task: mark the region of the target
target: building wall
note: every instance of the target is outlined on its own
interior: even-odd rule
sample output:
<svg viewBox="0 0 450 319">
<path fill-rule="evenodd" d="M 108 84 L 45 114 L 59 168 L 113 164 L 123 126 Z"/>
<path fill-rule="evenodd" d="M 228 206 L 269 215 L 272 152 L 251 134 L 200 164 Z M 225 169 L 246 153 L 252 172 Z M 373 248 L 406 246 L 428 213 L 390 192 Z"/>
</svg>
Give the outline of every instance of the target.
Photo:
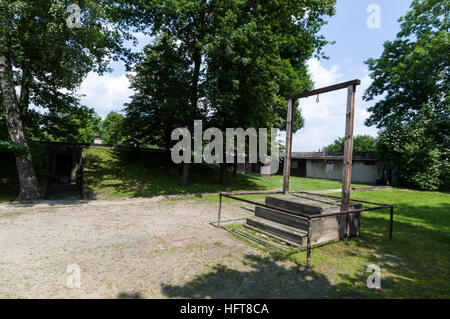
<svg viewBox="0 0 450 319">
<path fill-rule="evenodd" d="M 307 160 L 303 159 L 292 159 L 291 164 L 291 176 L 302 177 L 306 177 L 306 164 Z M 281 169 L 283 169 L 283 166 L 280 164 Z M 285 162 L 281 163 L 284 164 L 284 163 Z"/>
<path fill-rule="evenodd" d="M 307 160 L 306 167 L 306 177 L 335 180 L 342 180 L 343 165 L 343 161 L 334 161 L 334 163 L 330 163 L 325 160 Z M 377 162 L 353 161 L 352 170 L 352 182 L 370 184 L 376 184 L 376 179 L 383 176 L 383 165 Z M 374 165 L 366 165 L 371 162 Z"/>
</svg>

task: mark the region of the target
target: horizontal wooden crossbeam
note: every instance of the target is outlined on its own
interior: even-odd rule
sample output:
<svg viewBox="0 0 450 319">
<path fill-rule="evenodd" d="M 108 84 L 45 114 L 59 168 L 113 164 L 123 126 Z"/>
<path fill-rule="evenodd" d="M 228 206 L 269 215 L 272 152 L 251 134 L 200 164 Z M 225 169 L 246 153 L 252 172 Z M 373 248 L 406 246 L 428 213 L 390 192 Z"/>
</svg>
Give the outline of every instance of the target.
<svg viewBox="0 0 450 319">
<path fill-rule="evenodd" d="M 354 80 L 345 82 L 326 87 L 305 92 L 288 97 L 287 96 L 287 100 L 291 100 L 292 99 L 294 100 L 307 97 L 316 95 L 329 92 L 346 88 L 351 85 L 360 85 L 361 83 L 360 79 L 356 79 Z"/>
</svg>

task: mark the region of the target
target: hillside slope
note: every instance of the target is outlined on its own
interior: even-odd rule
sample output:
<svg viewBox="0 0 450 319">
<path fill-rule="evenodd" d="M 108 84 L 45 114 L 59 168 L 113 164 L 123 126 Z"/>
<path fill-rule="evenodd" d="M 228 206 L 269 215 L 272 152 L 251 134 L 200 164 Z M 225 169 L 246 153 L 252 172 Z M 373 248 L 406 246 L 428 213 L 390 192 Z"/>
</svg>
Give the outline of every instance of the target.
<svg viewBox="0 0 450 319">
<path fill-rule="evenodd" d="M 145 197 L 168 194 L 197 193 L 209 193 L 223 191 L 249 191 L 282 189 L 282 176 L 275 175 L 265 179 L 258 174 L 246 174 L 238 173 L 236 177 L 229 176 L 229 186 L 219 186 L 219 170 L 216 165 L 196 164 L 191 166 L 189 185 L 185 190 L 180 186 L 181 166 L 173 163 L 169 153 L 153 150 L 146 150 L 134 151 L 123 149 L 111 149 L 91 147 L 85 150 L 84 156 L 86 160 L 85 177 L 85 188 L 95 198 L 128 197 Z M 337 189 L 341 188 L 341 182 L 333 181 L 291 177 L 291 190 L 316 190 Z M 355 188 L 366 185 L 354 184 Z"/>
</svg>

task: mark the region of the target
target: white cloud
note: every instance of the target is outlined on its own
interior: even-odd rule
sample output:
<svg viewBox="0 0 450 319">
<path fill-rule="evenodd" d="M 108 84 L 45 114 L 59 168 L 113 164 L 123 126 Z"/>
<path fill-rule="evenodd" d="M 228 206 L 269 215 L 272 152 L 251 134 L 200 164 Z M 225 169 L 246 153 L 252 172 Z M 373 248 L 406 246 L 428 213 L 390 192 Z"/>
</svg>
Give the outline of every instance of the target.
<svg viewBox="0 0 450 319">
<path fill-rule="evenodd" d="M 339 81 L 343 76 L 339 69 L 339 65 L 333 65 L 329 70 L 322 66 L 319 60 L 315 58 L 311 58 L 307 63 L 308 68 L 317 88 L 328 86 L 334 84 Z"/>
<path fill-rule="evenodd" d="M 81 103 L 89 107 L 94 108 L 97 113 L 104 118 L 110 111 L 119 111 L 124 108 L 124 104 L 130 101 L 130 97 L 134 92 L 129 88 L 130 83 L 125 74 L 119 76 L 112 74 L 105 74 L 101 76 L 95 73 L 89 73 L 87 77 L 80 86 L 78 93 L 86 96 L 81 98 Z"/>
<path fill-rule="evenodd" d="M 311 97 L 300 100 L 300 107 L 305 120 L 305 127 L 295 134 L 293 140 L 293 151 L 317 151 L 327 145 L 332 143 L 336 138 L 344 136 L 345 128 L 346 94 L 346 89 L 319 95 L 319 103 L 316 103 L 316 97 Z M 310 73 L 315 83 L 315 88 L 318 88 L 353 79 L 345 79 L 338 65 L 334 65 L 329 68 L 324 67 L 317 59 L 312 59 L 308 61 Z M 371 81 L 366 71 L 364 75 L 361 79 L 361 85 L 357 87 L 357 96 L 355 110 L 354 135 L 368 134 L 374 136 L 378 135 L 376 129 L 367 127 L 364 124 L 365 119 L 370 115 L 366 110 L 368 106 L 362 99 L 363 91 L 369 86 Z"/>
</svg>

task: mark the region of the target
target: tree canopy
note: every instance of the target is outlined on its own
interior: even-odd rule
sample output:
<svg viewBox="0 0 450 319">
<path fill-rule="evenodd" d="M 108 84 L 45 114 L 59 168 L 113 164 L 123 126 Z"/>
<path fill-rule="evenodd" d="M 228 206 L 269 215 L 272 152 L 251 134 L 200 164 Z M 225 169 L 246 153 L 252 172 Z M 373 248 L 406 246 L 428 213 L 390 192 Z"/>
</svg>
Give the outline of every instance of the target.
<svg viewBox="0 0 450 319">
<path fill-rule="evenodd" d="M 132 86 L 136 93 L 126 108 L 126 120 L 133 142 L 152 143 L 168 148 L 171 144 L 170 135 L 173 128 L 186 127 L 192 130 L 194 120 L 204 120 L 204 127 L 231 128 L 277 128 L 284 129 L 287 110 L 286 96 L 309 89 L 313 86 L 305 62 L 314 55 L 323 56 L 322 49 L 328 42 L 319 33 L 320 28 L 325 22 L 324 16 L 333 16 L 335 1 L 329 0 L 300 1 L 296 0 L 268 1 L 235 0 L 229 1 L 164 0 L 145 4 L 146 12 L 152 12 L 147 18 L 147 24 L 152 21 L 151 31 L 155 40 L 146 48 L 144 59 L 135 66 L 135 74 L 131 78 Z M 300 129 L 304 122 L 299 109 L 295 109 L 294 131 Z"/>
<path fill-rule="evenodd" d="M 83 143 L 88 144 L 92 143 L 95 137 L 100 134 L 100 126 L 101 118 L 97 115 L 93 109 L 83 106 L 73 107 L 68 109 L 64 112 L 52 113 L 46 115 L 45 118 L 46 123 L 42 126 L 42 136 L 44 141 L 55 141 L 73 143 Z"/>
<path fill-rule="evenodd" d="M 35 138 L 84 142 L 90 140 L 98 128 L 98 118 L 89 107 L 80 105 L 80 98 L 75 92 L 87 74 L 92 71 L 102 73 L 109 71 L 108 63 L 123 57 L 129 71 L 137 56 L 124 46 L 125 41 L 133 40 L 130 30 L 140 31 L 152 37 L 153 41 L 145 50 L 130 76 L 132 87 L 136 92 L 125 109 L 126 117 L 123 121 L 111 114 L 111 123 L 104 125 L 104 130 L 113 143 L 119 143 L 118 127 L 127 128 L 126 136 L 133 145 L 150 144 L 170 148 L 170 131 L 179 126 L 192 129 L 194 120 L 202 119 L 206 126 L 213 126 L 223 129 L 229 127 L 284 128 L 287 105 L 285 96 L 312 88 L 312 84 L 305 62 L 314 55 L 324 57 L 322 49 L 328 42 L 318 31 L 326 22 L 324 17 L 334 15 L 335 0 L 282 0 L 278 1 L 228 0 L 161 0 L 155 1 L 133 0 L 77 1 L 80 8 L 79 23 L 75 28 L 69 22 L 68 1 L 57 0 L 13 1 L 0 0 L 0 111 L 8 136 L 3 138 L 2 147 L 14 149 L 21 185 L 19 199 L 35 199 L 39 197 L 31 155 L 26 152 L 29 140 Z M 300 110 L 295 109 L 294 131 L 304 126 Z"/>
<path fill-rule="evenodd" d="M 366 152 L 370 151 L 375 152 L 377 151 L 377 139 L 369 135 L 356 135 L 353 140 L 353 152 Z M 344 148 L 345 138 L 341 137 L 337 139 L 333 143 L 323 148 L 325 152 L 343 152 Z"/>
<path fill-rule="evenodd" d="M 123 126 L 124 122 L 124 117 L 122 114 L 112 111 L 111 111 L 101 123 L 101 135 L 103 144 L 112 145 L 117 145 L 121 144 L 124 140 L 123 132 L 124 130 Z"/>
<path fill-rule="evenodd" d="M 58 113 L 68 117 L 87 110 L 78 106 L 78 98 L 74 92 L 90 70 L 102 73 L 108 70 L 108 63 L 120 56 L 131 57 L 130 50 L 124 49 L 123 42 L 131 37 L 120 23 L 114 23 L 123 6 L 123 1 L 100 1 L 89 0 L 77 1 L 80 8 L 80 27 L 72 28 L 68 23 L 69 14 L 67 1 L 56 0 L 14 1 L 0 0 L 0 73 L 1 103 L 9 139 L 5 142 L 26 149 L 28 144 L 27 140 L 33 137 L 33 132 L 39 132 L 43 124 L 52 120 L 45 115 L 53 116 Z M 39 198 L 37 183 L 30 154 L 23 154 L 16 158 L 21 186 L 18 200 Z M 48 112 L 37 112 L 36 108 L 47 110 Z M 80 107 L 76 112 L 72 111 L 76 107 Z M 71 123 L 75 123 L 72 116 Z"/>
<path fill-rule="evenodd" d="M 364 95 L 366 102 L 381 97 L 369 110 L 372 114 L 365 124 L 382 129 L 379 139 L 380 156 L 404 185 L 433 190 L 449 184 L 450 172 L 449 163 L 450 131 L 450 102 L 448 94 L 450 90 L 449 77 L 450 73 L 449 58 L 450 45 L 449 32 L 449 22 L 450 2 L 437 0 L 414 0 L 408 13 L 400 19 L 401 29 L 394 41 L 387 41 L 384 45 L 384 51 L 378 59 L 370 59 L 366 62 L 373 82 Z"/>
</svg>

